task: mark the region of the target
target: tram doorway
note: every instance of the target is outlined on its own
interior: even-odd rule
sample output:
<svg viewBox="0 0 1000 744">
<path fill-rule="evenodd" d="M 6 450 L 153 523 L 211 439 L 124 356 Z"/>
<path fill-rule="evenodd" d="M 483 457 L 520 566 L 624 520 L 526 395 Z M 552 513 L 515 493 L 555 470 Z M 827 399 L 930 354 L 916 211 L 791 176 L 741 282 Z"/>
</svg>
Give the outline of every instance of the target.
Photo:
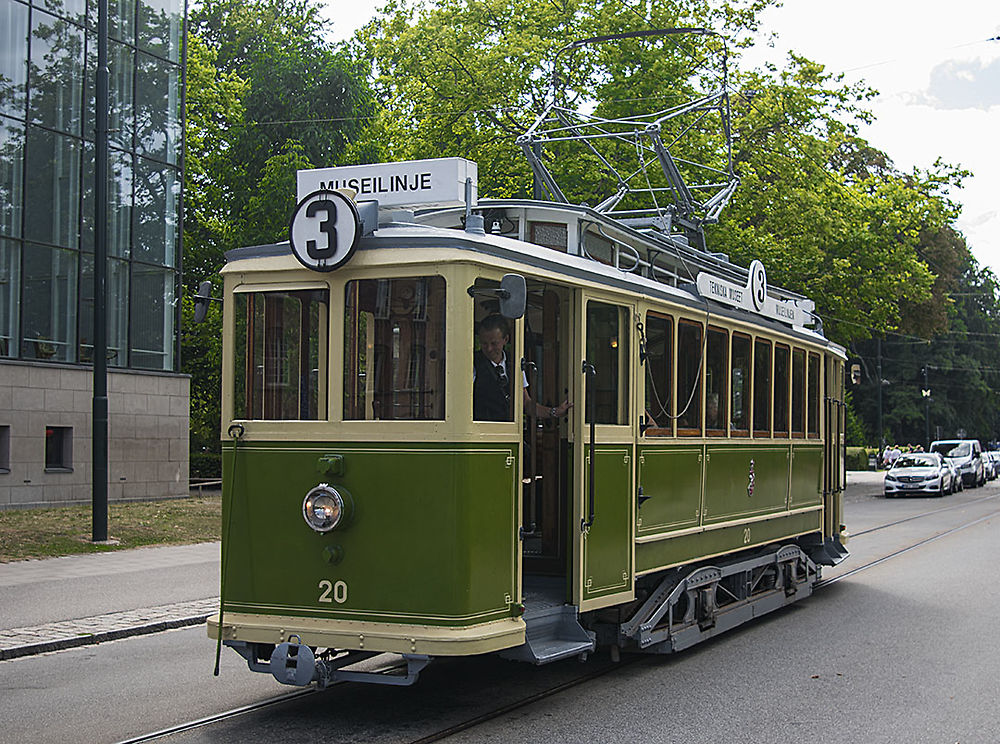
<svg viewBox="0 0 1000 744">
<path fill-rule="evenodd" d="M 569 495 L 572 491 L 569 465 L 571 418 L 576 412 L 576 408 L 569 409 L 569 416 L 551 417 L 546 413 L 569 398 L 571 387 L 569 357 L 572 347 L 572 335 L 568 312 L 571 295 L 569 289 L 529 280 L 527 309 L 522 323 L 524 366 L 530 396 L 542 408 L 542 415 L 535 415 L 538 409 L 529 406 L 523 417 L 522 518 L 522 545 L 525 595 L 543 590 L 546 597 L 562 602 L 570 599 L 566 579 L 569 561 L 567 551 L 570 514 Z"/>
</svg>

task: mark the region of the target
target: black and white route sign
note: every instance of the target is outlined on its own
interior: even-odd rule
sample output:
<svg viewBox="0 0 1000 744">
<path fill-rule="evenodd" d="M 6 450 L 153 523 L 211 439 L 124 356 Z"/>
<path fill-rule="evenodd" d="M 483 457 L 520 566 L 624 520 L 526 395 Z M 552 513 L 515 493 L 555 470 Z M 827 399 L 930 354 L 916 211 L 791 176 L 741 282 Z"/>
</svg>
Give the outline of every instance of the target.
<svg viewBox="0 0 1000 744">
<path fill-rule="evenodd" d="M 292 252 L 301 264 L 312 270 L 325 272 L 334 270 L 350 259 L 354 252 L 361 235 L 361 222 L 355 203 L 341 192 L 329 190 L 321 190 L 310 193 L 299 202 L 291 219 L 289 235 Z"/>
</svg>

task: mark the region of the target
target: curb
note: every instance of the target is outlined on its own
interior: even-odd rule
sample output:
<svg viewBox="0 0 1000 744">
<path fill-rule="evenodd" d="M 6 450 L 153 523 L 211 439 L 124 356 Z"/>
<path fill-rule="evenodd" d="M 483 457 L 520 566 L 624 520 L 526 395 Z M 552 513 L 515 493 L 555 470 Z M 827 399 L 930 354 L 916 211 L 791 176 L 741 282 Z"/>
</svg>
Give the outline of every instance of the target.
<svg viewBox="0 0 1000 744">
<path fill-rule="evenodd" d="M 173 629 L 203 624 L 214 612 L 187 617 L 160 621 L 131 627 L 85 634 L 30 644 L 0 648 L 0 661 L 24 657 L 48 652 L 97 644 L 108 641 L 143 635 L 152 634 Z"/>
</svg>

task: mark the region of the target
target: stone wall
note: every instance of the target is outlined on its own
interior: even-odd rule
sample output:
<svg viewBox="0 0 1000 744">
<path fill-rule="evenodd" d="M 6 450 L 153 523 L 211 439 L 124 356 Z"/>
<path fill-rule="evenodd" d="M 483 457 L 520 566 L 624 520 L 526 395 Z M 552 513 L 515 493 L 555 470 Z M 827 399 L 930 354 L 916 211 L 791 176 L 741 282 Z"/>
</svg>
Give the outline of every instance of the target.
<svg viewBox="0 0 1000 744">
<path fill-rule="evenodd" d="M 92 412 L 92 368 L 18 362 L 0 362 L 0 509 L 53 505 L 91 503 Z M 108 370 L 109 421 L 108 432 L 109 501 L 169 498 L 188 494 L 189 379 L 186 375 L 128 370 Z M 51 457 L 66 451 L 54 446 L 57 437 L 69 435 L 68 462 L 55 467 Z M 50 459 L 47 467 L 47 437 Z"/>
</svg>

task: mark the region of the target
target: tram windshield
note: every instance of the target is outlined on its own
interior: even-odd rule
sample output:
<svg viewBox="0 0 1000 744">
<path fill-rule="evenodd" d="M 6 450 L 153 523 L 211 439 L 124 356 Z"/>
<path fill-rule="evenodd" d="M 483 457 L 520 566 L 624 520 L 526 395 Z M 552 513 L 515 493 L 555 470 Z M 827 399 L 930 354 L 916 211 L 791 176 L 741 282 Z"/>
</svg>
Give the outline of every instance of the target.
<svg viewBox="0 0 1000 744">
<path fill-rule="evenodd" d="M 344 420 L 443 420 L 445 411 L 445 316 L 446 294 L 445 280 L 440 276 L 414 277 L 359 280 L 348 282 L 346 288 L 344 376 Z"/>
<path fill-rule="evenodd" d="M 303 290 L 282 292 L 237 293 L 235 297 L 234 370 L 234 418 L 246 420 L 315 420 L 326 416 L 326 387 L 328 290 Z"/>
</svg>

